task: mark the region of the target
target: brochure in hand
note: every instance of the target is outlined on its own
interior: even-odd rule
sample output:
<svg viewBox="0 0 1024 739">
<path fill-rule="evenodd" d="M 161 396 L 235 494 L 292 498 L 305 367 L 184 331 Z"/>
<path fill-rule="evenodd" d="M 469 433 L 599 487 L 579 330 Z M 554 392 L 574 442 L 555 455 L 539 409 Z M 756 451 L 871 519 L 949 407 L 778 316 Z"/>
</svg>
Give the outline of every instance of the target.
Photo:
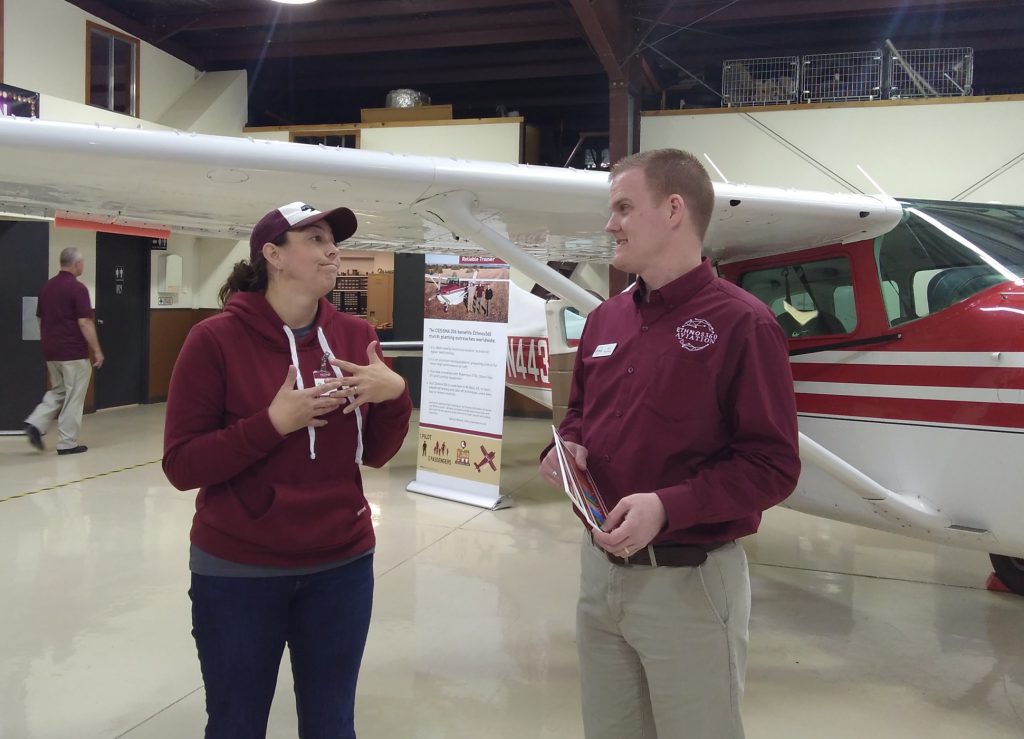
<svg viewBox="0 0 1024 739">
<path fill-rule="evenodd" d="M 574 456 L 567 449 L 556 428 L 552 426 L 555 448 L 561 471 L 561 476 L 565 492 L 576 508 L 592 528 L 601 529 L 608 515 L 608 510 L 591 475 L 576 464 Z"/>
</svg>

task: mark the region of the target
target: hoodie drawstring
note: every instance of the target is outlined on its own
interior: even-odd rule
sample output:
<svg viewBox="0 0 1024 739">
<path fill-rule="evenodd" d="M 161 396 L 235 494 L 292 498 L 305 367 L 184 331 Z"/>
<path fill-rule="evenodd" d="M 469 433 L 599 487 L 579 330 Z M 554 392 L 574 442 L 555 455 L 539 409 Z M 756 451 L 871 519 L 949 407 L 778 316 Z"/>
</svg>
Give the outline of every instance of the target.
<svg viewBox="0 0 1024 739">
<path fill-rule="evenodd" d="M 301 373 L 301 369 L 299 363 L 294 335 L 290 328 L 286 325 L 283 327 L 288 339 L 292 363 L 296 368 L 297 372 L 296 379 L 296 385 L 299 390 L 305 389 Z M 315 447 L 316 435 L 315 428 L 311 425 L 307 425 L 307 431 L 309 438 L 309 449 L 310 459 L 316 460 Z"/>
<path fill-rule="evenodd" d="M 296 384 L 299 391 L 304 388 L 294 335 L 289 326 L 283 325 L 284 330 L 288 339 L 292 363 L 297 368 Z M 356 464 L 362 464 L 363 444 L 362 415 L 357 408 L 354 412 L 357 428 L 357 445 L 355 459 Z M 317 334 L 322 351 L 331 359 L 335 358 L 321 327 L 317 327 Z M 316 431 L 314 426 L 308 424 L 307 429 L 309 440 L 310 459 L 316 460 L 315 446 L 316 442 Z M 342 378 L 343 374 L 337 366 L 331 365 L 336 377 Z M 352 402 L 350 397 L 348 402 Z"/>
<path fill-rule="evenodd" d="M 357 427 L 357 445 L 355 457 L 356 464 L 362 465 L 363 445 L 362 413 L 357 407 L 354 411 Z M 317 326 L 317 334 L 321 348 L 325 355 L 330 359 L 334 359 L 335 357 L 327 341 L 322 327 Z M 337 378 L 342 378 L 343 374 L 337 366 L 330 364 Z M 347 401 L 352 402 L 351 396 Z"/>
</svg>

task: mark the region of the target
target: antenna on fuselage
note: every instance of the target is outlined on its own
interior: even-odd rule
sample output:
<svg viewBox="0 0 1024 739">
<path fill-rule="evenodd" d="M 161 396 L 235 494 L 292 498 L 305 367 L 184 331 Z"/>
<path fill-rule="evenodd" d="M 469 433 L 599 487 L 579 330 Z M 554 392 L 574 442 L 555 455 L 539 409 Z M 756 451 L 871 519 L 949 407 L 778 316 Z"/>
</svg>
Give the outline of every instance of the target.
<svg viewBox="0 0 1024 739">
<path fill-rule="evenodd" d="M 876 189 L 878 193 L 886 197 L 890 197 L 873 178 L 869 175 L 865 169 L 858 164 L 856 167 L 861 173 Z"/>
<path fill-rule="evenodd" d="M 703 155 L 717 173 L 724 183 L 729 184 L 729 180 L 725 176 L 723 173 L 706 152 Z"/>
</svg>

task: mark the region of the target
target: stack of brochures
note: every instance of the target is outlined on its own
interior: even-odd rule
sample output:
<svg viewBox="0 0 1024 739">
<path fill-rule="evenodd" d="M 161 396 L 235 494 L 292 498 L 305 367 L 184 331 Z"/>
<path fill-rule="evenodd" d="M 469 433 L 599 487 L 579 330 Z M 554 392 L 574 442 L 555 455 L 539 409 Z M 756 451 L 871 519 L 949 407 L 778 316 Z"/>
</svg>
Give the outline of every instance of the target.
<svg viewBox="0 0 1024 739">
<path fill-rule="evenodd" d="M 579 513 L 592 528 L 601 529 L 608 515 L 608 510 L 589 471 L 581 469 L 576 463 L 574 455 L 568 451 L 556 428 L 552 426 L 554 445 L 560 468 L 565 492 Z"/>
</svg>

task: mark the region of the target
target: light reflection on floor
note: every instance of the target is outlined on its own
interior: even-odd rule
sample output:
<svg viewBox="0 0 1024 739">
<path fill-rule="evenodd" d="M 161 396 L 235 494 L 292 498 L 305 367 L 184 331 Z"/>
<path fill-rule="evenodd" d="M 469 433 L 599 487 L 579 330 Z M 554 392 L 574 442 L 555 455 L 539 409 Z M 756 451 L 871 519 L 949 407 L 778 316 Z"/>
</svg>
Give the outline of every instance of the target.
<svg viewBox="0 0 1024 739">
<path fill-rule="evenodd" d="M 160 471 L 163 405 L 112 410 L 85 417 L 83 440 L 91 451 L 71 457 L 34 453 L 23 438 L 0 437 L 0 735 L 12 739 L 115 737 L 163 739 L 202 735 L 203 691 L 189 631 L 187 541 L 194 497 L 171 489 Z M 754 602 L 745 710 L 748 738 L 900 738 L 1024 737 L 1024 599 L 984 591 L 988 557 L 812 518 L 777 508 L 766 515 L 761 533 L 745 542 L 751 560 Z M 416 454 L 409 443 L 386 470 L 366 470 L 365 483 L 378 528 L 376 609 L 359 687 L 357 725 L 362 737 L 402 738 L 581 737 L 573 627 L 579 529 L 560 493 L 538 482 L 534 464 L 548 424 L 540 420 L 508 419 L 504 444 L 503 490 L 516 500 L 513 508 L 491 512 L 405 492 Z M 287 663 L 282 668 L 269 737 L 295 737 L 294 701 Z"/>
</svg>

